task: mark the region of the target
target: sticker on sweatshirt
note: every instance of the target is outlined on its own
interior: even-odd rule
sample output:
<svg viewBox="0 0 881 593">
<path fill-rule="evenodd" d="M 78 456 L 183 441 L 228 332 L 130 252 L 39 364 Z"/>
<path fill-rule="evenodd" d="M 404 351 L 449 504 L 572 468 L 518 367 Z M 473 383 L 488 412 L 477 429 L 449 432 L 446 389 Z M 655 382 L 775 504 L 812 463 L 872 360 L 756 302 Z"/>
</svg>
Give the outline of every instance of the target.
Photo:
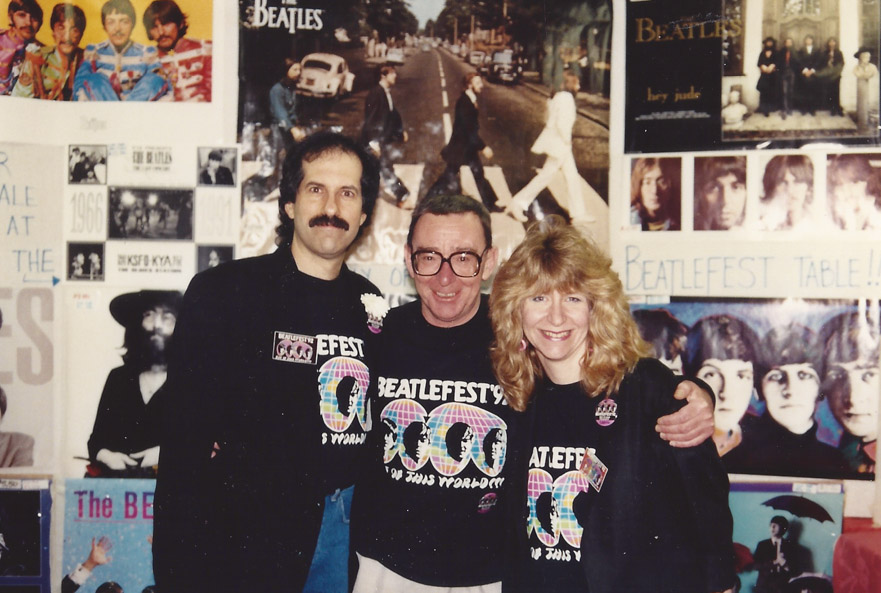
<svg viewBox="0 0 881 593">
<path fill-rule="evenodd" d="M 289 333 L 287 332 L 275 331 L 272 355 L 273 360 L 275 360 L 315 365 L 317 360 L 316 337 Z"/>
<path fill-rule="evenodd" d="M 478 504 L 478 513 L 483 514 L 488 513 L 496 505 L 498 498 L 496 492 L 491 492 L 484 495 L 480 500 Z"/>
<path fill-rule="evenodd" d="M 614 423 L 617 418 L 617 404 L 613 398 L 607 398 L 598 403 L 595 415 L 597 424 L 604 427 L 609 426 Z"/>
</svg>

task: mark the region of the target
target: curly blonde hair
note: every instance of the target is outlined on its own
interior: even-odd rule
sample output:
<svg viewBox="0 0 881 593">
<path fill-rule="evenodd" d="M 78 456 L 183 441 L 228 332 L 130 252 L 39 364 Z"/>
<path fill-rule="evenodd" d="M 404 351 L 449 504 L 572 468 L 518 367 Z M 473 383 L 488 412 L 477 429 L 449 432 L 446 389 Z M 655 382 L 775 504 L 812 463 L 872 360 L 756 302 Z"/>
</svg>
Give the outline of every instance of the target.
<svg viewBox="0 0 881 593">
<path fill-rule="evenodd" d="M 530 227 L 525 238 L 499 270 L 494 281 L 490 298 L 490 313 L 495 339 L 490 351 L 495 372 L 510 406 L 517 411 L 525 410 L 532 396 L 536 380 L 545 375 L 534 347 L 521 348 L 523 333 L 521 307 L 526 298 L 555 291 L 583 293 L 587 297 L 590 313 L 588 332 L 589 353 L 582 361 L 581 384 L 590 397 L 617 392 L 625 375 L 632 371 L 641 357 L 650 355 L 651 347 L 640 336 L 637 326 L 630 313 L 628 302 L 617 274 L 611 268 L 611 260 L 593 243 L 587 240 L 560 217 L 553 215 Z"/>
</svg>

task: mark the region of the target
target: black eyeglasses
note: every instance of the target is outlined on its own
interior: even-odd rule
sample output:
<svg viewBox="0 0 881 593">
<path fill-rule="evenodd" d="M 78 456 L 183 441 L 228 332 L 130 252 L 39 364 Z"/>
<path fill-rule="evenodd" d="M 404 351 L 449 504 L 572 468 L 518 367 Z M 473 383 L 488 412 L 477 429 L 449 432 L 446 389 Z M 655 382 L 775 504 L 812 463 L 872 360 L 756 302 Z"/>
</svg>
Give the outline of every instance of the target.
<svg viewBox="0 0 881 593">
<path fill-rule="evenodd" d="M 467 250 L 452 253 L 449 257 L 443 257 L 440 253 L 429 250 L 417 250 L 411 254 L 411 261 L 414 272 L 420 276 L 432 276 L 437 274 L 445 262 L 449 264 L 451 269 L 456 276 L 467 278 L 477 276 L 479 272 L 485 250 L 480 254 Z"/>
</svg>

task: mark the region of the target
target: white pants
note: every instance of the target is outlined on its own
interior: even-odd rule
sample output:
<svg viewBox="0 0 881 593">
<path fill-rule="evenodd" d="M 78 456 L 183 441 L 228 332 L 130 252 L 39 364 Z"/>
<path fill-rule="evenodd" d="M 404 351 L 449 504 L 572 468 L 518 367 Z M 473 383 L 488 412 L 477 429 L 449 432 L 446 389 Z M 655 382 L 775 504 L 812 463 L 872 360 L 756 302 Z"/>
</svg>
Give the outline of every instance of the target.
<svg viewBox="0 0 881 593">
<path fill-rule="evenodd" d="M 546 188 L 557 171 L 562 170 L 567 190 L 567 203 L 559 203 L 562 207 L 566 208 L 572 218 L 583 218 L 587 216 L 587 210 L 581 186 L 583 182 L 578 173 L 574 158 L 570 152 L 565 158 L 561 159 L 548 155 L 543 166 L 533 179 L 512 198 L 512 205 L 520 210 L 525 211 L 541 190 Z M 555 196 L 559 202 L 560 198 Z"/>
<path fill-rule="evenodd" d="M 357 554 L 359 563 L 358 573 L 354 586 L 353 593 L 501 593 L 501 582 L 490 583 L 485 585 L 465 587 L 441 587 L 425 585 L 409 580 L 390 570 L 375 560 Z"/>
</svg>

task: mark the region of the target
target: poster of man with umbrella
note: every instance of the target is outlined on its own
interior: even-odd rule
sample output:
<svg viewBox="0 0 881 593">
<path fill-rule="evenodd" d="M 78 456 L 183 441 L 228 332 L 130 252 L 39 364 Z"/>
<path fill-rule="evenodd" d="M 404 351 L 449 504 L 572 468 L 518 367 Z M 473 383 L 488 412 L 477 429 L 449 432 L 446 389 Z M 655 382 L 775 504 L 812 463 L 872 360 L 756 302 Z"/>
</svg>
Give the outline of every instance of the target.
<svg viewBox="0 0 881 593">
<path fill-rule="evenodd" d="M 840 483 L 788 483 L 732 483 L 729 502 L 734 518 L 734 535 L 736 563 L 741 593 L 832 593 L 832 566 L 834 545 L 841 532 L 843 509 L 843 491 Z"/>
</svg>

